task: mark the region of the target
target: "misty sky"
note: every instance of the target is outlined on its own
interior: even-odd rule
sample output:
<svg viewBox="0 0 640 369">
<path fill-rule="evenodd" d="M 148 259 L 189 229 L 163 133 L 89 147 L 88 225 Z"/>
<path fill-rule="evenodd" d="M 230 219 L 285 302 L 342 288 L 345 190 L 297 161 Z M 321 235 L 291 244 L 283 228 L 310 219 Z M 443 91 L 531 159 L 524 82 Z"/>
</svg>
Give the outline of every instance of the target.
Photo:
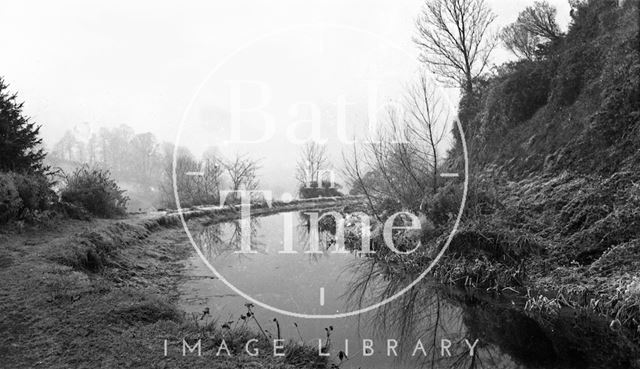
<svg viewBox="0 0 640 369">
<path fill-rule="evenodd" d="M 329 140 L 336 140 L 335 124 L 326 122 L 336 120 L 336 98 L 343 95 L 356 107 L 345 114 L 353 131 L 364 109 L 357 106 L 367 93 L 367 81 L 374 79 L 380 83 L 380 99 L 393 99 L 416 75 L 418 69 L 417 50 L 411 41 L 415 31 L 414 22 L 422 4 L 420 0 L 332 0 L 312 1 L 290 0 L 263 1 L 253 0 L 225 1 L 4 1 L 0 2 L 0 43 L 2 47 L 0 74 L 25 103 L 26 113 L 43 126 L 42 133 L 48 146 L 61 137 L 65 130 L 85 122 L 95 127 L 128 124 L 138 132 L 151 131 L 160 139 L 174 142 L 180 121 L 185 117 L 181 142 L 198 153 L 207 146 L 219 145 L 225 129 L 220 122 L 229 120 L 229 80 L 261 80 L 268 86 L 276 129 L 272 138 L 261 144 L 223 145 L 222 152 L 254 152 L 260 157 L 268 157 L 263 163 L 265 171 L 284 175 L 294 165 L 297 147 L 286 139 L 286 129 L 311 110 L 305 110 L 305 101 L 317 104 Z M 514 21 L 519 11 L 534 2 L 527 0 L 487 0 L 498 15 L 497 27 Z M 568 0 L 550 0 L 558 9 L 558 22 L 565 27 L 569 18 Z M 244 121 L 242 137 L 259 137 L 262 123 L 255 127 Z M 263 98 L 247 89 L 248 100 L 256 102 Z M 495 54 L 497 60 L 505 60 L 508 54 L 502 50 Z M 213 68 L 221 63 L 221 67 L 206 80 Z M 455 91 L 442 91 L 455 100 Z M 206 82 L 195 99 L 194 93 Z"/>
</svg>

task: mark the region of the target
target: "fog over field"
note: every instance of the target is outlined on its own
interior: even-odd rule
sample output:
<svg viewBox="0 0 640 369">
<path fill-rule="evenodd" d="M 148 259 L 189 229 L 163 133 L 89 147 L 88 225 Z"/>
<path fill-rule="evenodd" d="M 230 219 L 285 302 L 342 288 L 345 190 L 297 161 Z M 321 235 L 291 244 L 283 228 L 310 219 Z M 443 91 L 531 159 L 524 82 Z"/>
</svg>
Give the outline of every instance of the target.
<svg viewBox="0 0 640 369">
<path fill-rule="evenodd" d="M 45 1 L 1 0 L 0 5 L 0 341 L 0 368 L 84 368 L 471 369 L 640 369 L 640 0 L 184 0 Z"/>
<path fill-rule="evenodd" d="M 184 137 L 196 138 L 183 143 L 197 156 L 214 144 L 224 153 L 250 152 L 263 159 L 260 175 L 264 180 L 264 187 L 294 192 L 295 180 L 289 174 L 294 170 L 295 160 L 287 160 L 300 146 L 285 139 L 286 128 L 298 121 L 310 120 L 310 112 L 303 107 L 294 115 L 290 110 L 293 104 L 309 100 L 318 105 L 323 135 L 335 149 L 330 151 L 332 162 L 340 170 L 341 150 L 350 147 L 338 141 L 336 130 L 336 100 L 343 94 L 348 99 L 347 124 L 349 137 L 367 122 L 365 79 L 381 81 L 379 103 L 400 98 L 404 86 L 414 78 L 419 67 L 418 51 L 412 41 L 415 31 L 414 22 L 423 2 L 417 0 L 387 1 L 288 1 L 268 2 L 243 0 L 222 2 L 200 1 L 175 2 L 139 1 L 117 1 L 99 5 L 78 1 L 24 3 L 13 1 L 0 3 L 0 13 L 5 15 L 0 26 L 0 41 L 7 51 L 0 60 L 0 67 L 12 89 L 20 92 L 27 114 L 44 126 L 41 131 L 46 148 L 52 148 L 68 129 L 79 131 L 81 137 L 86 131 L 126 124 L 137 133 L 152 132 L 160 141 L 175 142 L 178 126 L 198 88 L 216 65 L 224 63 L 223 67 L 213 76 L 188 116 Z M 269 139 L 259 145 L 221 145 L 221 127 L 228 127 L 230 122 L 228 100 L 230 80 L 259 80 L 269 85 L 270 100 L 266 110 L 274 115 L 276 130 Z M 495 23 L 496 28 L 513 21 L 528 0 L 490 0 L 489 4 L 500 16 Z M 247 129 L 242 131 L 243 139 L 263 130 L 262 116 L 247 116 Z M 552 0 L 558 9 L 558 22 L 565 28 L 569 18 L 569 5 L 564 0 Z M 510 58 L 506 50 L 497 50 L 496 63 Z M 441 91 L 456 101 L 458 89 L 446 88 Z M 262 97 L 245 98 L 246 108 L 259 101 Z M 255 93 L 257 86 L 245 86 L 244 92 Z"/>
</svg>

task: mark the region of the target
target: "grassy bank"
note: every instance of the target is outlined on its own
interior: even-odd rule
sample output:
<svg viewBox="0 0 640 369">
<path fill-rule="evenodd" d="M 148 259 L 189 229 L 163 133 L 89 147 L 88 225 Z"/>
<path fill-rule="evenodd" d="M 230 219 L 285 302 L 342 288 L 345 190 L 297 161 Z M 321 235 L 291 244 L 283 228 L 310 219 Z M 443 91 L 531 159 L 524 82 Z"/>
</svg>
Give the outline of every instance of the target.
<svg viewBox="0 0 640 369">
<path fill-rule="evenodd" d="M 474 203 L 453 240 L 446 255 L 435 268 L 435 275 L 444 283 L 478 288 L 497 293 L 516 291 L 530 300 L 525 308 L 533 313 L 556 314 L 565 307 L 598 315 L 611 322 L 611 330 L 618 331 L 625 328 L 628 334 L 636 340 L 640 339 L 640 245 L 640 179 L 635 173 L 627 172 L 604 178 L 573 175 L 566 173 L 559 176 L 533 177 L 516 182 L 498 181 L 494 201 L 485 202 L 482 206 L 483 212 L 473 212 Z"/>
<path fill-rule="evenodd" d="M 611 176 L 583 175 L 567 172 L 558 175 L 540 175 L 514 181 L 496 173 L 475 175 L 470 180 L 468 200 L 460 225 L 444 255 L 435 266 L 431 275 L 446 293 L 445 297 L 463 308 L 465 322 L 472 335 L 522 355 L 534 353 L 532 366 L 546 367 L 559 358 L 566 358 L 568 364 L 582 363 L 582 367 L 640 368 L 640 258 L 640 176 L 635 172 L 618 172 Z M 376 254 L 370 257 L 370 267 L 361 268 L 376 277 L 389 281 L 390 291 L 384 296 L 389 296 L 425 270 L 443 246 L 452 229 L 462 194 L 460 184 L 452 183 L 435 196 L 422 220 L 422 230 L 398 231 L 394 236 L 394 245 L 401 250 L 412 250 L 419 239 L 423 245 L 410 255 L 399 255 L 389 250 L 382 237 L 380 223 L 373 224 L 372 241 Z M 349 244 L 356 249 L 360 247 L 359 227 L 347 228 Z M 535 334 L 545 346 L 531 348 L 530 333 Z M 361 285 L 370 281 L 366 272 Z"/>
<path fill-rule="evenodd" d="M 539 58 L 504 64 L 501 72 L 490 77 L 475 96 L 466 96 L 461 103 L 460 119 L 464 122 L 472 168 L 467 209 L 462 225 L 445 258 L 437 265 L 436 276 L 448 283 L 473 286 L 495 292 L 514 290 L 528 299 L 527 311 L 552 317 L 565 308 L 596 315 L 610 322 L 611 331 L 630 336 L 638 343 L 640 339 L 640 179 L 638 173 L 640 93 L 638 36 L 638 1 L 583 1 L 573 12 L 572 21 L 566 34 Z M 463 159 L 457 146 L 450 155 L 451 166 L 457 167 Z M 457 193 L 441 192 L 444 198 L 459 204 Z M 442 219 L 437 211 L 427 216 Z"/>
<path fill-rule="evenodd" d="M 51 368 L 139 367 L 180 368 L 272 367 L 276 368 L 299 367 L 323 367 L 328 363 L 316 354 L 316 349 L 289 342 L 286 346 L 286 357 L 273 357 L 273 344 L 258 332 L 242 327 L 225 327 L 213 317 L 194 319 L 177 310 L 174 304 L 178 296 L 177 287 L 184 259 L 192 252 L 185 235 L 174 218 L 164 217 L 159 219 L 132 219 L 121 221 L 94 220 L 90 222 L 65 221 L 47 229 L 31 229 L 24 233 L 5 233 L 0 235 L 2 246 L 0 250 L 0 279 L 3 283 L 0 311 L 2 336 L 0 346 L 1 365 L 14 368 L 46 367 Z M 202 340 L 202 357 L 197 357 L 196 352 L 182 356 L 182 341 L 185 337 L 192 347 L 198 339 Z M 260 340 L 254 346 L 259 349 L 259 356 L 251 357 L 245 353 L 244 346 L 251 337 Z M 219 357 L 214 356 L 224 340 L 231 354 L 229 358 L 223 349 Z M 164 351 L 165 339 L 167 343 L 167 356 Z"/>
<path fill-rule="evenodd" d="M 432 276 L 442 284 L 476 290 L 498 299 L 506 296 L 514 302 L 512 308 L 523 310 L 543 325 L 558 320 L 562 314 L 585 318 L 601 326 L 603 322 L 612 335 L 606 336 L 608 340 L 618 339 L 640 345 L 640 176 L 636 172 L 626 171 L 607 176 L 570 173 L 533 175 L 520 180 L 510 180 L 508 176 L 497 173 L 474 174 L 470 181 L 469 192 L 461 223 L 446 252 L 433 269 Z M 374 224 L 372 235 L 373 248 L 378 253 L 372 258 L 392 280 L 421 274 L 443 247 L 454 225 L 455 216 L 462 199 L 461 183 L 450 183 L 436 194 L 426 208 L 420 231 L 397 232 L 394 236 L 394 244 L 401 250 L 412 250 L 419 239 L 423 246 L 410 255 L 398 255 L 385 246 L 380 223 Z M 360 248 L 360 232 L 357 225 L 347 229 L 347 242 L 354 249 Z"/>
</svg>

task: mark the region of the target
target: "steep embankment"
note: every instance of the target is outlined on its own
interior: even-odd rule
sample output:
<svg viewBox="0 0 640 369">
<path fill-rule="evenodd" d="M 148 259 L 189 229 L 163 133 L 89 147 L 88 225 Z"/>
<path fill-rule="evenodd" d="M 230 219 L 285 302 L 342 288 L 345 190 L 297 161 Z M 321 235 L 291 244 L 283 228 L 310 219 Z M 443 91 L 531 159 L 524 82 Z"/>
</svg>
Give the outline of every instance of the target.
<svg viewBox="0 0 640 369">
<path fill-rule="evenodd" d="M 617 6 L 617 1 L 597 0 L 578 10 L 568 33 L 561 41 L 551 46 L 543 59 L 535 61 L 524 61 L 503 66 L 498 76 L 490 81 L 487 88 L 482 89 L 479 105 L 473 111 L 473 119 L 467 122 L 468 140 L 474 162 L 482 166 L 495 165 L 514 177 L 545 172 L 557 173 L 565 170 L 582 174 L 610 175 L 616 172 L 638 169 L 640 142 L 640 42 L 638 34 L 638 0 L 628 0 L 622 8 Z"/>
<path fill-rule="evenodd" d="M 599 313 L 611 321 L 612 331 L 627 326 L 638 339 L 640 335 L 640 42 L 638 30 L 638 0 L 627 0 L 621 8 L 616 1 L 592 0 L 574 14 L 574 23 L 563 40 L 551 46 L 545 58 L 535 61 L 523 61 L 506 66 L 482 88 L 476 101 L 463 106 L 461 117 L 467 126 L 468 143 L 475 172 L 466 221 L 451 246 L 452 257 L 475 256 L 475 264 L 453 270 L 441 269 L 440 274 L 451 281 L 463 279 L 472 284 L 499 289 L 518 286 L 545 294 L 550 298 L 531 295 L 529 309 L 548 312 L 566 306 Z"/>
</svg>

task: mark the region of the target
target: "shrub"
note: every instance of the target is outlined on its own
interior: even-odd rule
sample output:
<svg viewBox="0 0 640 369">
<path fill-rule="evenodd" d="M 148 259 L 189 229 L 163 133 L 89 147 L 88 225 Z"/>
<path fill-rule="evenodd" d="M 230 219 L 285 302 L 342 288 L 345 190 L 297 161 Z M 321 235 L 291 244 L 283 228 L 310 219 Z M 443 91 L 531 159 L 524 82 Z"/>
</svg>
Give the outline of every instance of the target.
<svg viewBox="0 0 640 369">
<path fill-rule="evenodd" d="M 109 171 L 95 168 L 92 169 L 84 165 L 75 170 L 72 174 L 66 177 L 66 186 L 62 191 L 61 196 L 62 200 L 83 207 L 91 213 L 97 216 L 108 218 L 126 214 L 126 205 L 128 198 L 113 179 L 111 179 Z"/>
<path fill-rule="evenodd" d="M 586 48 L 582 43 L 575 46 L 566 47 L 562 55 L 553 83 L 553 89 L 550 100 L 561 106 L 569 106 L 576 101 L 585 87 L 586 84 L 598 77 L 602 70 L 602 58 L 600 49 L 592 46 Z"/>
<path fill-rule="evenodd" d="M 452 183 L 448 183 L 448 184 L 438 189 L 437 193 L 427 200 L 426 204 L 426 208 L 429 218 L 437 224 L 443 224 L 452 219 L 454 219 L 459 209 L 462 199 L 462 189 L 460 185 Z"/>
<path fill-rule="evenodd" d="M 0 223 L 4 223 L 12 219 L 17 218 L 23 207 L 23 204 L 14 182 L 13 177 L 10 173 L 0 173 Z"/>
<path fill-rule="evenodd" d="M 547 103 L 552 75 L 555 67 L 554 63 L 550 61 L 540 61 L 536 62 L 523 61 L 502 67 L 508 71 L 503 75 L 499 76 L 492 80 L 490 86 L 483 95 L 482 106 L 483 111 L 479 118 L 480 127 L 478 133 L 490 139 L 500 137 L 519 124 L 529 119 L 542 107 Z"/>
<path fill-rule="evenodd" d="M 318 186 L 318 183 L 314 180 L 309 187 L 299 187 L 299 193 L 300 197 L 304 199 L 312 198 L 327 197 L 339 197 L 344 195 L 338 190 L 341 186 L 338 184 L 333 184 L 328 181 L 322 181 L 321 186 Z"/>
<path fill-rule="evenodd" d="M 10 172 L 6 173 L 0 173 L 0 223 L 5 223 L 11 220 L 32 220 L 37 219 L 37 212 L 48 210 L 57 199 L 55 193 L 51 188 L 51 184 L 46 176 L 40 173 L 24 174 Z"/>
<path fill-rule="evenodd" d="M 24 209 L 33 212 L 33 211 L 46 210 L 50 208 L 51 204 L 57 200 L 55 192 L 51 188 L 51 183 L 45 175 L 39 174 L 24 175 L 15 173 L 13 176 L 14 182 L 23 204 Z"/>
</svg>

